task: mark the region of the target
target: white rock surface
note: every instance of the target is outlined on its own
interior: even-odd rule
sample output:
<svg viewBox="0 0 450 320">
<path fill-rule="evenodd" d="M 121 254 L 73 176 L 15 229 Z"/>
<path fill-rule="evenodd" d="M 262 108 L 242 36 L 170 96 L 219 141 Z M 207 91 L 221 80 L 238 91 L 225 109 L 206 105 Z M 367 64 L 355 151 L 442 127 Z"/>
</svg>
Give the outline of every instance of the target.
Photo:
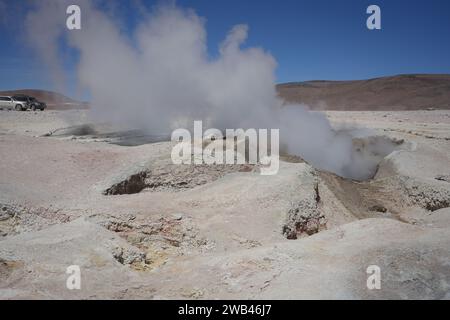
<svg viewBox="0 0 450 320">
<path fill-rule="evenodd" d="M 293 157 L 284 157 L 278 175 L 260 176 L 257 167 L 174 167 L 170 161 L 171 142 L 161 142 L 130 147 L 108 144 L 111 138 L 101 132 L 110 128 L 98 126 L 95 133 L 68 136 L 76 126 L 90 123 L 85 111 L 14 112 L 0 111 L 0 297 L 1 298 L 67 299 L 188 298 L 296 299 L 300 298 L 355 299 L 413 298 L 448 299 L 450 290 L 450 183 L 444 179 L 450 172 L 450 113 L 446 111 L 388 112 L 337 112 L 327 113 L 337 128 L 344 122 L 375 129 L 378 134 L 405 141 L 401 148 L 385 158 L 373 180 L 359 182 L 346 180 L 326 172 L 320 172 Z M 82 276 L 82 290 L 66 289 L 66 267 L 79 264 Z M 378 265 L 381 271 L 381 290 L 369 290 L 366 285 L 369 265 Z M 133 194 L 104 195 L 105 190 L 119 184 L 115 190 L 141 191 Z"/>
</svg>

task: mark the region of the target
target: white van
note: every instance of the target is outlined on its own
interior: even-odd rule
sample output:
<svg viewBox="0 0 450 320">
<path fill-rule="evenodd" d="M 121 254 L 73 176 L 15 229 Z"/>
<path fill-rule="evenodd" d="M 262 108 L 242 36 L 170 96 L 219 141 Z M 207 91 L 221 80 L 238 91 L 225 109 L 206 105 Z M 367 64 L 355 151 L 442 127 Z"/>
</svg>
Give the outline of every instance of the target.
<svg viewBox="0 0 450 320">
<path fill-rule="evenodd" d="M 22 97 L 8 96 L 0 96 L 0 109 L 4 109 L 11 110 L 13 109 L 19 111 L 27 110 L 29 106 L 29 102 L 27 98 Z"/>
</svg>

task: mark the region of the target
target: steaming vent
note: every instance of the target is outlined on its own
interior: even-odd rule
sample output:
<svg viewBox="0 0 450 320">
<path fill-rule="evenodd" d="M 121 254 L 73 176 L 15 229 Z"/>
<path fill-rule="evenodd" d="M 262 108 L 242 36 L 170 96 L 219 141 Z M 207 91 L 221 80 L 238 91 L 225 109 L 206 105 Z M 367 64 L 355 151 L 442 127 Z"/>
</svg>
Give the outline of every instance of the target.
<svg viewBox="0 0 450 320">
<path fill-rule="evenodd" d="M 218 47 L 218 54 L 214 56 L 209 55 L 205 20 L 194 12 L 175 6 L 161 6 L 143 15 L 129 37 L 125 36 L 115 17 L 108 14 L 93 2 L 87 1 L 83 7 L 83 28 L 77 32 L 65 33 L 65 20 L 60 18 L 70 0 L 50 2 L 40 0 L 27 18 L 28 41 L 52 72 L 56 83 L 65 83 L 61 77 L 64 69 L 61 63 L 61 46 L 79 53 L 79 59 L 76 66 L 78 85 L 91 94 L 91 115 L 94 122 L 115 124 L 143 132 L 139 139 L 134 132 L 127 138 L 115 137 L 118 144 L 132 145 L 153 140 L 153 136 L 163 133 L 169 133 L 178 128 L 189 128 L 195 120 L 203 120 L 211 128 L 225 129 L 250 128 L 280 129 L 280 145 L 285 145 L 288 154 L 300 156 L 316 168 L 332 172 L 343 177 L 360 180 L 373 177 L 382 158 L 397 148 L 398 144 L 386 138 L 375 137 L 369 138 L 373 133 L 367 134 L 367 130 L 336 131 L 323 113 L 310 111 L 307 105 L 286 103 L 277 95 L 275 69 L 277 65 L 275 58 L 262 48 L 245 45 L 249 30 L 248 26 L 243 24 L 233 26 Z M 89 128 L 78 128 L 80 134 L 90 133 Z M 38 30 L 56 30 L 51 34 Z M 97 134 L 98 139 L 111 139 Z"/>
<path fill-rule="evenodd" d="M 387 156 L 396 150 L 400 149 L 404 143 L 404 139 L 393 139 L 383 136 L 372 136 L 364 138 L 353 138 L 352 155 L 355 159 L 354 164 L 364 166 L 364 168 L 353 167 L 349 166 L 344 166 L 342 172 L 342 177 L 361 181 L 371 179 L 376 175 L 379 163 Z"/>
</svg>

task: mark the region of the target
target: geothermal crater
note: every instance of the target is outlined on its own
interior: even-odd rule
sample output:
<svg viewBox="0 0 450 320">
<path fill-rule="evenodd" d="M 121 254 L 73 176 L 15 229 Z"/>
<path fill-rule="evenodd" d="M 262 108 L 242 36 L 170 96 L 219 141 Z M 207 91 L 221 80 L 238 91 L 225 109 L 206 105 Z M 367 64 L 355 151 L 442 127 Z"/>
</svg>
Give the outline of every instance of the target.
<svg viewBox="0 0 450 320">
<path fill-rule="evenodd" d="M 347 177 L 340 170 L 338 175 L 296 155 L 281 153 L 279 173 L 272 176 L 260 176 L 257 166 L 173 165 L 170 158 L 173 143 L 165 141 L 127 146 L 112 143 L 132 134 L 127 130 L 98 125 L 85 125 L 85 111 L 49 112 L 35 113 L 4 112 L 0 120 L 3 165 L 1 190 L 0 231 L 0 297 L 55 297 L 72 298 L 75 293 L 81 298 L 97 297 L 114 298 L 135 297 L 202 298 L 291 298 L 294 283 L 295 297 L 343 297 L 383 298 L 385 294 L 418 297 L 425 283 L 429 297 L 441 298 L 450 283 L 448 269 L 450 184 L 448 180 L 449 140 L 409 134 L 412 124 L 427 121 L 428 136 L 439 137 L 445 124 L 433 124 L 448 118 L 439 112 L 407 114 L 410 121 L 397 122 L 403 113 L 391 118 L 378 113 L 358 114 L 353 120 L 363 126 L 384 125 L 373 134 L 354 137 L 346 155 L 365 170 L 365 176 L 354 180 L 352 167 L 346 168 Z M 365 291 L 367 265 L 378 264 L 391 279 L 381 293 Z M 66 267 L 78 263 L 89 290 L 73 292 L 65 289 Z M 439 281 L 411 280 L 430 273 L 430 269 Z M 340 290 L 316 291 L 324 282 Z M 332 113 L 330 119 L 337 122 L 343 115 L 348 121 L 349 114 Z M 316 273 L 325 266 L 332 272 Z M 395 264 L 402 257 L 402 265 Z"/>
</svg>

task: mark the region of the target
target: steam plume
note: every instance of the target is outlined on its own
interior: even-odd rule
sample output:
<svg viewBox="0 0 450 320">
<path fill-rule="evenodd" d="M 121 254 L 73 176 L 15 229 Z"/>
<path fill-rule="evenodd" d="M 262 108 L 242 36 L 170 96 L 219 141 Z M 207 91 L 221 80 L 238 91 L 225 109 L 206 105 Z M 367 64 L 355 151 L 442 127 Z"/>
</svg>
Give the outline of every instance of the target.
<svg viewBox="0 0 450 320">
<path fill-rule="evenodd" d="M 28 33 L 33 45 L 50 67 L 53 73 L 62 74 L 59 64 L 58 45 L 61 35 L 65 35 L 66 45 L 79 51 L 78 76 L 80 85 L 88 89 L 92 95 L 93 115 L 104 121 L 118 122 L 156 134 L 170 133 L 174 128 L 191 126 L 194 120 L 204 119 L 209 127 L 224 128 L 280 128 L 282 143 L 286 145 L 288 152 L 299 155 L 316 167 L 354 178 L 364 178 L 373 172 L 373 162 L 365 156 L 354 152 L 351 133 L 338 134 L 332 128 L 326 117 L 320 113 L 308 111 L 306 107 L 298 105 L 283 106 L 276 93 L 274 71 L 277 64 L 272 56 L 260 48 L 241 48 L 248 36 L 248 26 L 239 24 L 232 28 L 220 46 L 219 56 L 213 59 L 207 55 L 205 21 L 192 11 L 173 6 L 160 7 L 146 14 L 134 31 L 132 37 L 125 36 L 115 18 L 99 9 L 92 1 L 79 1 L 82 12 L 82 30 L 68 31 L 65 27 L 65 8 L 74 1 L 54 1 L 46 0 L 37 2 L 37 9 L 28 15 Z M 49 33 L 43 30 L 54 30 Z"/>
</svg>

